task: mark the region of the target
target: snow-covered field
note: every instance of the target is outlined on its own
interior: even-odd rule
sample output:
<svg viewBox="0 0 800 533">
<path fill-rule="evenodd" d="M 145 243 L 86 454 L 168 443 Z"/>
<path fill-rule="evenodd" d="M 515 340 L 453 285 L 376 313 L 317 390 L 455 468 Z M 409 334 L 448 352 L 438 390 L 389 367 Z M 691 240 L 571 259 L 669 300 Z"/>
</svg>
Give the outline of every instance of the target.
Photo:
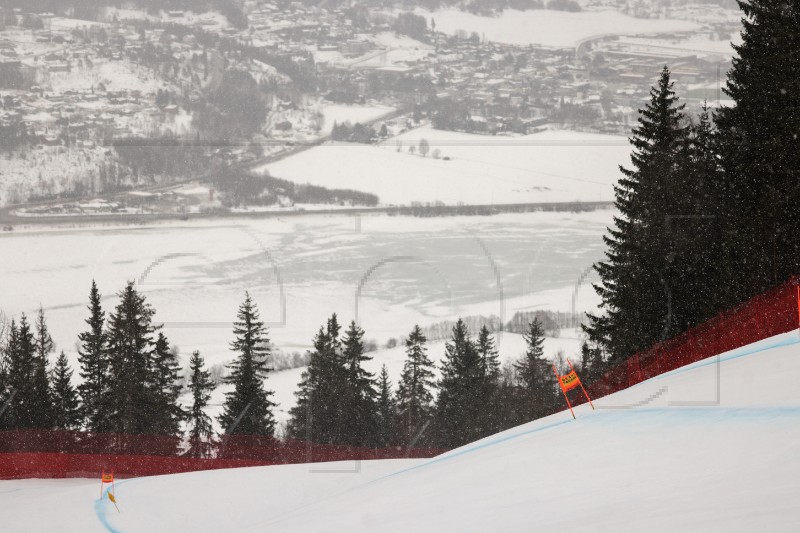
<svg viewBox="0 0 800 533">
<path fill-rule="evenodd" d="M 555 130 L 517 137 L 487 136 L 445 131 L 422 127 L 388 140 L 380 146 L 351 143 L 328 143 L 260 168 L 274 176 L 300 183 L 308 183 L 333 188 L 347 188 L 377 194 L 382 204 L 405 204 L 440 201 L 445 203 L 490 204 L 565 201 L 613 201 L 613 185 L 620 177 L 618 165 L 629 163 L 630 146 L 624 137 Z M 428 140 L 430 152 L 425 158 L 418 152 L 421 139 Z M 415 153 L 408 152 L 413 145 Z"/>
<path fill-rule="evenodd" d="M 93 277 L 104 296 L 104 308 L 110 312 L 127 280 L 135 280 L 157 312 L 154 320 L 165 323 L 165 334 L 180 351 L 183 365 L 197 348 L 211 365 L 230 361 L 231 324 L 246 290 L 253 296 L 270 328 L 270 338 L 282 352 L 306 352 L 318 327 L 335 311 L 343 323 L 357 318 L 366 331 L 366 338 L 382 343 L 407 334 L 415 323 L 425 325 L 469 315 L 495 315 L 507 321 L 518 311 L 551 310 L 570 311 L 576 294 L 576 312 L 594 309 L 598 301 L 588 282 L 575 287 L 582 274 L 604 254 L 601 237 L 614 214 L 611 210 L 586 213 L 535 213 L 474 217 L 417 218 L 384 216 L 309 216 L 247 220 L 225 220 L 126 227 L 2 232 L 0 238 L 0 309 L 17 318 L 22 311 L 32 315 L 40 305 L 44 307 L 58 350 L 65 350 L 73 365 L 77 364 L 76 341 L 85 324 L 88 293 Z M 276 373 L 269 384 L 288 402 L 300 376 Z M 390 350 L 376 359 L 374 371 L 385 360 L 397 379 L 402 353 Z M 516 357 L 521 353 L 519 340 L 504 334 L 501 358 Z M 574 354 L 578 341 L 560 340 Z M 440 357 L 441 346 L 431 348 L 431 354 Z"/>
<path fill-rule="evenodd" d="M 592 37 L 607 35 L 641 35 L 668 32 L 691 31 L 700 28 L 696 23 L 686 21 L 663 19 L 643 19 L 631 17 L 616 11 L 589 11 L 576 13 L 550 10 L 534 10 L 522 11 L 507 9 L 498 17 L 484 17 L 454 9 L 444 9 L 431 12 L 418 8 L 416 13 L 425 17 L 429 21 L 434 20 L 438 31 L 452 34 L 462 30 L 468 33 L 475 32 L 486 40 L 515 45 L 526 45 L 533 44 L 561 48 L 569 48 L 577 46 L 582 40 Z"/>
<path fill-rule="evenodd" d="M 58 73 L 50 73 L 46 86 L 56 92 L 64 92 L 70 90 L 75 90 L 79 91 L 95 89 L 101 84 L 108 90 L 126 90 L 131 91 L 138 90 L 145 94 L 154 93 L 160 88 L 175 90 L 174 88 L 164 82 L 150 70 L 126 60 L 98 60 L 89 66 L 79 62 L 75 62 L 70 72 Z"/>
<path fill-rule="evenodd" d="M 543 531 L 584 532 L 764 531 L 789 532 L 800 531 L 800 510 L 795 501 L 800 488 L 800 406 L 794 381 L 800 370 L 800 340 L 794 331 L 677 370 L 595 402 L 596 412 L 585 405 L 576 409 L 577 421 L 565 411 L 478 441 L 432 459 L 351 462 L 265 467 L 192 473 L 125 480 L 115 484 L 120 514 L 107 499 L 98 500 L 98 480 L 25 480 L 0 482 L 0 520 L 9 531 L 195 531 L 270 531 L 281 532 L 354 531 L 388 532 Z"/>
</svg>

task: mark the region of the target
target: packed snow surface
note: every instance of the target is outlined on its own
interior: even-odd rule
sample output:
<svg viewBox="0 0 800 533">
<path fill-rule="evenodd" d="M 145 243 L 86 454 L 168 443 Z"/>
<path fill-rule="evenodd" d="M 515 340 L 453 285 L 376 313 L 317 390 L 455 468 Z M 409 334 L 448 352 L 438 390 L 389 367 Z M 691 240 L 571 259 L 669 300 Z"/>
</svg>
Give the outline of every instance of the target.
<svg viewBox="0 0 800 533">
<path fill-rule="evenodd" d="M 216 532 L 228 531 L 315 532 L 319 531 L 430 532 L 496 531 L 719 531 L 800 531 L 800 509 L 795 502 L 800 489 L 800 405 L 794 384 L 800 371 L 800 340 L 797 330 L 690 365 L 595 402 L 595 412 L 587 404 L 577 408 L 575 421 L 567 411 L 500 433 L 432 459 L 323 463 L 202 472 L 126 480 L 116 483 L 117 512 L 107 499 L 98 500 L 98 480 L 29 480 L 0 482 L 0 521 L 8 531 Z"/>
</svg>

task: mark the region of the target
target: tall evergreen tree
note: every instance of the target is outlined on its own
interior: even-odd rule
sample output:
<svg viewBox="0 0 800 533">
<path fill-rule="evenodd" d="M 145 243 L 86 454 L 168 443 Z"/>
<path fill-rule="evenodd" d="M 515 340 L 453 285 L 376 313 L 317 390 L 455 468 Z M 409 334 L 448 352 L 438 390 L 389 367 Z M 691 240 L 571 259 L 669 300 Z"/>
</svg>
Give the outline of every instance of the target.
<svg viewBox="0 0 800 533">
<path fill-rule="evenodd" d="M 602 376 L 606 369 L 602 354 L 602 350 L 592 346 L 585 340 L 581 345 L 581 358 L 580 365 L 581 379 L 585 384 L 590 384 L 597 379 Z"/>
<path fill-rule="evenodd" d="M 343 340 L 343 347 L 342 356 L 346 372 L 346 395 L 339 400 L 343 405 L 343 422 L 346 426 L 344 443 L 359 446 L 366 446 L 371 445 L 375 442 L 377 425 L 376 414 L 376 401 L 377 393 L 374 386 L 374 376 L 363 368 L 363 364 L 373 358 L 365 354 L 363 341 L 364 331 L 356 325 L 355 321 L 351 321 Z"/>
<path fill-rule="evenodd" d="M 518 400 L 521 405 L 520 411 L 526 421 L 537 419 L 550 414 L 556 407 L 557 395 L 555 378 L 550 363 L 545 359 L 543 346 L 544 338 L 544 330 L 536 317 L 529 325 L 528 330 L 523 336 L 527 345 L 526 351 L 522 358 L 514 365 L 520 384 Z"/>
<path fill-rule="evenodd" d="M 73 372 L 69 365 L 65 354 L 62 350 L 56 361 L 52 374 L 53 423 L 56 429 L 70 430 L 79 428 L 81 418 L 80 413 L 78 396 L 76 391 L 71 382 Z"/>
<path fill-rule="evenodd" d="M 432 390 L 435 386 L 433 369 L 434 365 L 427 353 L 427 349 L 425 345 L 427 340 L 419 325 L 415 325 L 405 342 L 406 348 L 406 359 L 398 386 L 396 399 L 397 409 L 397 422 L 398 436 L 400 443 L 407 446 L 411 444 L 424 429 L 425 424 L 429 422 L 432 415 L 432 407 L 433 397 Z"/>
<path fill-rule="evenodd" d="M 104 412 L 102 401 L 108 385 L 108 376 L 109 358 L 106 334 L 104 330 L 105 324 L 105 316 L 101 303 L 101 296 L 94 279 L 90 291 L 90 302 L 88 308 L 91 315 L 85 321 L 88 326 L 88 330 L 79 334 L 80 345 L 78 349 L 80 369 L 80 375 L 83 381 L 78 387 L 82 403 L 81 408 L 84 425 L 87 430 L 96 432 L 108 429 L 108 413 Z"/>
<path fill-rule="evenodd" d="M 54 342 L 47 326 L 45 314 L 43 309 L 40 305 L 37 315 L 36 328 L 36 337 L 35 341 L 36 345 L 36 352 L 39 359 L 47 364 L 49 358 L 49 354 L 53 352 L 55 348 Z"/>
<path fill-rule="evenodd" d="M 499 356 L 494 339 L 491 335 L 487 326 L 483 325 L 480 329 L 476 344 L 476 348 L 481 358 L 483 374 L 491 381 L 495 381 L 499 379 L 500 369 L 500 363 Z"/>
<path fill-rule="evenodd" d="M 163 435 L 178 436 L 180 432 L 180 424 L 186 415 L 178 402 L 182 386 L 179 379 L 180 368 L 176 353 L 170 348 L 169 343 L 163 332 L 159 332 L 155 343 L 150 365 L 150 382 L 152 387 L 153 401 L 152 411 L 153 415 L 152 425 L 154 433 Z"/>
<path fill-rule="evenodd" d="M 155 403 L 150 368 L 154 345 L 153 336 L 157 328 L 152 323 L 153 309 L 136 289 L 133 282 L 129 282 L 119 294 L 119 302 L 108 318 L 108 366 L 107 385 L 104 389 L 100 409 L 108 416 L 104 423 L 109 431 L 121 434 L 142 434 L 154 432 L 155 428 L 151 409 Z M 124 446 L 124 442 L 120 441 L 120 446 Z"/>
<path fill-rule="evenodd" d="M 54 349 L 54 343 L 48 329 L 43 308 L 40 307 L 37 315 L 36 326 L 36 332 L 34 341 L 35 361 L 33 374 L 31 383 L 30 396 L 31 403 L 29 407 L 31 411 L 31 417 L 36 421 L 35 426 L 44 428 L 52 427 L 54 423 L 54 411 L 49 379 L 49 355 Z"/>
<path fill-rule="evenodd" d="M 292 438 L 323 444 L 337 444 L 345 441 L 346 422 L 342 399 L 346 394 L 347 377 L 339 337 L 340 328 L 336 314 L 332 314 L 325 328 L 321 327 L 314 339 L 308 367 L 303 374 L 296 393 L 297 403 L 290 411 L 290 420 L 288 426 L 288 434 Z"/>
<path fill-rule="evenodd" d="M 485 435 L 492 434 L 501 430 L 502 419 L 501 412 L 504 407 L 499 393 L 500 381 L 500 363 L 495 341 L 485 323 L 481 328 L 476 343 L 476 349 L 481 359 L 482 383 L 480 418 L 481 433 Z"/>
<path fill-rule="evenodd" d="M 585 340 L 581 345 L 581 357 L 579 367 L 582 375 L 588 375 L 591 370 L 591 354 L 588 343 Z"/>
<path fill-rule="evenodd" d="M 738 1 L 743 13 L 742 43 L 734 46 L 736 52 L 724 91 L 734 102 L 733 106 L 721 109 L 716 119 L 718 128 L 725 176 L 724 233 L 726 276 L 718 285 L 725 299 L 720 307 L 727 308 L 782 282 L 800 271 L 800 179 L 800 92 L 797 85 L 800 68 L 800 5 L 795 1 L 765 0 Z"/>
<path fill-rule="evenodd" d="M 187 455 L 194 457 L 208 457 L 210 453 L 210 440 L 213 435 L 212 419 L 206 414 L 205 410 L 211 398 L 211 393 L 216 387 L 210 377 L 210 373 L 203 369 L 204 361 L 199 352 L 194 351 L 190 361 L 190 371 L 189 388 L 192 399 L 192 404 L 187 414 L 188 438 L 189 448 Z"/>
<path fill-rule="evenodd" d="M 234 385 L 233 391 L 227 393 L 223 411 L 218 419 L 223 429 L 227 434 L 236 434 L 273 437 L 275 428 L 275 421 L 272 411 L 274 404 L 269 397 L 274 393 L 264 388 L 264 382 L 270 370 L 268 363 L 270 352 L 267 328 L 260 319 L 257 307 L 247 292 L 245 298 L 239 309 L 233 331 L 235 339 L 231 344 L 231 349 L 238 354 L 238 358 L 228 366 L 231 371 L 225 382 Z"/>
<path fill-rule="evenodd" d="M 668 277 L 670 281 L 671 327 L 670 335 L 677 334 L 706 320 L 718 312 L 721 301 L 718 288 L 724 269 L 721 263 L 723 234 L 724 200 L 722 193 L 722 178 L 709 110 L 705 102 L 697 119 L 690 125 L 684 148 L 676 153 L 676 157 L 683 166 L 683 170 L 678 173 L 676 187 L 685 193 L 675 195 L 672 209 L 675 216 L 670 216 L 666 223 L 668 254 Z"/>
<path fill-rule="evenodd" d="M 4 414 L 5 426 L 10 429 L 24 429 L 45 427 L 42 423 L 41 400 L 35 396 L 38 388 L 34 386 L 39 365 L 37 360 L 35 339 L 25 314 L 23 313 L 20 318 L 19 326 L 12 320 L 6 352 L 8 371 L 7 383 L 9 391 L 13 394 Z"/>
<path fill-rule="evenodd" d="M 22 415 L 24 408 L 24 395 L 19 394 L 27 388 L 27 384 L 33 369 L 33 361 L 20 352 L 19 330 L 13 318 L 9 327 L 8 336 L 4 350 L 5 386 L 3 401 L 4 412 L 0 417 L 0 426 L 4 429 L 17 429 L 22 423 Z"/>
<path fill-rule="evenodd" d="M 688 131 L 682 109 L 674 92 L 668 68 L 664 67 L 657 85 L 651 89 L 650 101 L 640 113 L 639 126 L 634 129 L 630 141 L 634 148 L 631 158 L 633 169 L 620 168 L 624 176 L 615 187 L 615 204 L 621 215 L 614 218 L 615 226 L 604 239 L 608 247 L 606 260 L 595 265 L 602 282 L 594 287 L 601 297 L 604 315 L 589 317 L 589 325 L 584 327 L 593 341 L 601 346 L 615 359 L 620 360 L 673 334 L 679 329 L 672 321 L 671 287 L 673 283 L 669 252 L 669 232 L 665 222 L 680 212 L 676 199 L 686 192 L 678 190 L 687 143 Z"/>
<path fill-rule="evenodd" d="M 451 340 L 445 345 L 445 357 L 441 367 L 441 378 L 438 384 L 439 394 L 437 399 L 435 424 L 440 445 L 444 447 L 456 447 L 480 438 L 481 434 L 480 414 L 483 400 L 483 363 L 479 354 L 463 320 L 459 318 L 452 330 Z"/>
<path fill-rule="evenodd" d="M 5 411 L 7 406 L 7 402 L 10 398 L 10 394 L 8 378 L 8 368 L 7 343 L 3 341 L 6 339 L 0 339 L 0 430 L 5 429 L 3 414 Z"/>
<path fill-rule="evenodd" d="M 379 447 L 386 447 L 393 444 L 395 435 L 396 405 L 392 393 L 392 385 L 389 379 L 387 367 L 383 364 L 378 380 L 378 388 L 376 404 L 377 406 L 377 423 L 375 445 Z"/>
</svg>

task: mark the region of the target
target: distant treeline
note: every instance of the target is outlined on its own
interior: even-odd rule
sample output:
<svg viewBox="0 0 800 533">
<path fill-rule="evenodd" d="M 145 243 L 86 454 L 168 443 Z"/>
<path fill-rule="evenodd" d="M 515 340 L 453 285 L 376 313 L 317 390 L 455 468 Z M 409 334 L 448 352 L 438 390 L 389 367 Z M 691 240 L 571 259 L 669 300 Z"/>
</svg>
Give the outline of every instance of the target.
<svg viewBox="0 0 800 533">
<path fill-rule="evenodd" d="M 388 212 L 389 215 L 413 216 L 419 217 L 456 216 L 487 216 L 505 213 L 522 213 L 542 211 L 567 212 L 575 213 L 593 211 L 599 209 L 604 209 L 612 207 L 612 202 L 576 202 L 542 203 L 516 204 L 486 205 L 446 205 L 440 202 L 428 204 L 424 204 L 416 202 L 407 207 L 399 207 Z"/>
<path fill-rule="evenodd" d="M 347 189 L 328 189 L 324 187 L 306 184 L 299 184 L 286 180 L 265 175 L 256 175 L 243 170 L 227 168 L 219 173 L 211 181 L 222 195 L 223 204 L 229 207 L 244 205 L 275 205 L 285 201 L 294 204 L 325 204 L 365 206 L 369 207 L 376 206 L 379 200 L 376 195 Z"/>
<path fill-rule="evenodd" d="M 543 356 L 544 330 L 536 318 L 524 328 L 525 350 L 510 362 L 502 365 L 494 336 L 485 326 L 474 332 L 463 319 L 451 324 L 441 361 L 437 366 L 428 354 L 428 338 L 417 325 L 402 339 L 406 355 L 398 386 L 392 386 L 385 365 L 377 376 L 364 368 L 371 359 L 364 331 L 353 321 L 343 328 L 334 312 L 313 337 L 313 347 L 305 355 L 276 361 L 270 339 L 255 302 L 246 294 L 233 323 L 231 350 L 234 359 L 224 367 L 207 368 L 201 353 L 194 351 L 186 366 L 154 317 L 156 312 L 132 281 L 119 293 L 116 307 L 103 309 L 101 292 L 92 282 L 85 328 L 77 337 L 80 384 L 73 383 L 73 370 L 63 350 L 54 360 L 55 346 L 42 308 L 32 322 L 24 313 L 9 322 L 0 316 L 0 431 L 27 429 L 61 429 L 125 435 L 163 435 L 171 452 L 193 457 L 206 457 L 213 453 L 214 442 L 224 435 L 276 436 L 274 392 L 268 388 L 270 373 L 282 366 L 306 365 L 296 389 L 297 404 L 290 409 L 285 437 L 319 443 L 367 447 L 426 446 L 452 448 L 563 409 L 550 361 Z M 212 393 L 219 382 L 228 385 L 218 422 L 222 430 L 218 436 L 208 412 Z M 578 367 L 587 382 L 602 371 L 602 361 L 594 360 L 584 345 Z M 132 442 L 120 437 L 108 451 L 125 454 Z M 178 401 L 185 392 L 189 402 Z"/>
<path fill-rule="evenodd" d="M 348 122 L 340 123 L 334 122 L 331 133 L 331 139 L 334 141 L 352 142 L 368 144 L 375 142 L 378 137 L 377 133 L 371 126 L 362 124 L 358 122 L 352 125 Z M 386 129 L 384 125 L 384 131 Z"/>
<path fill-rule="evenodd" d="M 560 312 L 547 310 L 537 310 L 526 312 L 516 312 L 511 319 L 504 323 L 502 319 L 495 315 L 486 316 L 480 315 L 465 316 L 460 318 L 470 331 L 479 331 L 485 327 L 491 333 L 496 333 L 502 331 L 518 334 L 526 333 L 529 324 L 535 320 L 539 323 L 545 335 L 549 337 L 558 337 L 562 328 L 577 327 L 585 318 L 585 313 Z M 421 329 L 429 341 L 436 341 L 448 338 L 456 322 L 454 321 L 446 320 L 426 326 Z M 386 345 L 390 347 L 398 344 L 398 339 L 393 339 Z"/>
<path fill-rule="evenodd" d="M 182 176 L 191 175 L 207 169 L 208 160 L 207 155 L 207 147 L 201 141 L 176 139 L 170 136 L 164 136 L 155 138 L 125 138 L 115 139 L 112 144 L 120 160 L 132 177 L 164 175 L 173 176 Z"/>
</svg>

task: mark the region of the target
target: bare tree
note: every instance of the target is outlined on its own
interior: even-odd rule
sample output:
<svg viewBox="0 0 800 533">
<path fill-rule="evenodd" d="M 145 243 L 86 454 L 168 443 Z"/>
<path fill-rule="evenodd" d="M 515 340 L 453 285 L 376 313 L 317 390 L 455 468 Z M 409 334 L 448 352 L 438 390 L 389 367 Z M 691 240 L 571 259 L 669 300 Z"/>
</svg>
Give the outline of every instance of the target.
<svg viewBox="0 0 800 533">
<path fill-rule="evenodd" d="M 423 157 L 427 156 L 428 153 L 430 149 L 430 145 L 428 141 L 424 138 L 419 141 L 419 151 L 422 155 Z"/>
</svg>

